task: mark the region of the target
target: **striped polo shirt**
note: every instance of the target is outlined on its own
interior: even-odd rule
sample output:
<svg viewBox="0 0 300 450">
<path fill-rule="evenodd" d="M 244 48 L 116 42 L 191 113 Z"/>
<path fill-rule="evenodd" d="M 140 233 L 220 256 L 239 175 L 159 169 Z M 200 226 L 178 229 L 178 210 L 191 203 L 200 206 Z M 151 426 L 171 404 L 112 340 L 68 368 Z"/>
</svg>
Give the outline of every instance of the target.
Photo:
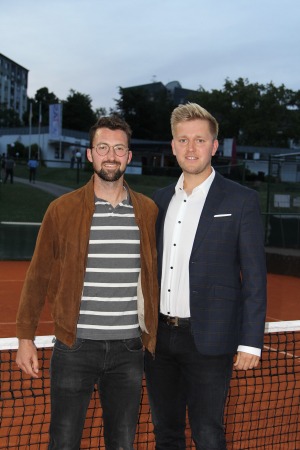
<svg viewBox="0 0 300 450">
<path fill-rule="evenodd" d="M 136 222 L 133 207 L 127 190 L 127 198 L 113 208 L 109 202 L 95 197 L 95 210 L 92 220 L 90 232 L 88 257 L 80 308 L 80 312 L 77 327 L 77 337 L 96 340 L 111 340 L 128 339 L 140 336 L 137 308 L 137 286 L 140 269 L 140 232 Z"/>
</svg>

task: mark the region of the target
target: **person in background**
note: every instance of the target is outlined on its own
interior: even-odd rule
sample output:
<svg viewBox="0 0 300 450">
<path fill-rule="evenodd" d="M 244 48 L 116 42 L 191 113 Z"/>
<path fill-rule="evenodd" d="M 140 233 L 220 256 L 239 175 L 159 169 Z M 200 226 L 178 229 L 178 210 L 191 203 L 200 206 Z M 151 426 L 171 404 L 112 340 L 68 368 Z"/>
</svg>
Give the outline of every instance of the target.
<svg viewBox="0 0 300 450">
<path fill-rule="evenodd" d="M 13 175 L 14 171 L 15 163 L 12 157 L 8 156 L 5 162 L 5 167 L 6 173 L 4 183 L 5 185 L 8 178 L 9 176 L 10 178 L 11 184 L 13 184 Z"/>
<path fill-rule="evenodd" d="M 39 164 L 38 161 L 38 154 L 35 154 L 35 158 L 28 161 L 29 173 L 29 179 L 30 183 L 32 180 L 34 184 L 35 183 L 36 175 L 36 170 Z"/>
<path fill-rule="evenodd" d="M 2 154 L 1 163 L 1 178 L 4 179 L 5 177 L 5 172 L 6 174 L 5 167 L 5 153 Z"/>
<path fill-rule="evenodd" d="M 213 116 L 197 104 L 189 103 L 178 107 L 172 112 L 171 123 L 173 137 L 172 149 L 183 172 L 178 181 L 170 186 L 156 191 L 153 198 L 159 209 L 156 227 L 158 258 L 158 277 L 160 288 L 160 311 L 155 360 L 146 349 L 145 360 L 145 372 L 157 450 L 174 449 L 185 449 L 186 405 L 193 439 L 197 450 L 225 450 L 226 446 L 223 425 L 223 414 L 233 368 L 234 355 L 237 354 L 234 366 L 236 370 L 252 369 L 258 365 L 263 344 L 266 309 L 266 261 L 264 247 L 264 237 L 258 193 L 224 178 L 211 167 L 211 159 L 218 149 L 218 125 Z"/>
</svg>

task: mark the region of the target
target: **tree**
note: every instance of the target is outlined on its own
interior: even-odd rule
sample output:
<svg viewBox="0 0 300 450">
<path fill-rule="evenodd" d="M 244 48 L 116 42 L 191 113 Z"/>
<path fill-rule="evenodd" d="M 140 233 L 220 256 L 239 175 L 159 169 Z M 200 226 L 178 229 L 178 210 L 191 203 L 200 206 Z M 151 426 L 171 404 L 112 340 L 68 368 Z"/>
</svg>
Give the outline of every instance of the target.
<svg viewBox="0 0 300 450">
<path fill-rule="evenodd" d="M 39 126 L 39 104 L 41 101 L 42 124 L 47 126 L 49 123 L 49 105 L 58 103 L 59 100 L 54 93 L 49 91 L 47 87 L 44 87 L 37 90 L 34 98 L 28 98 L 27 107 L 27 111 L 23 115 L 23 121 L 26 127 L 29 125 L 29 120 L 30 102 L 32 105 L 32 126 Z"/>
<path fill-rule="evenodd" d="M 148 90 L 142 87 L 131 88 L 123 89 L 121 86 L 119 89 L 120 99 L 116 100 L 117 107 L 115 112 L 119 114 L 130 126 L 133 132 L 133 137 L 138 139 L 161 140 L 171 140 L 170 117 L 174 108 L 174 104 L 167 90 L 160 90 L 150 94 Z"/>
<path fill-rule="evenodd" d="M 92 100 L 90 96 L 86 94 L 83 94 L 72 89 L 71 89 L 69 95 L 65 101 L 63 101 L 63 128 L 69 129 L 73 130 L 84 131 L 88 132 L 91 126 L 95 123 L 97 119 L 97 115 L 93 110 L 91 104 L 92 104 Z"/>
<path fill-rule="evenodd" d="M 7 107 L 6 103 L 0 103 L 0 126 L 1 128 L 6 127 L 17 127 L 22 126 L 22 123 L 19 118 L 19 114 L 13 109 Z"/>
<path fill-rule="evenodd" d="M 294 92 L 283 85 L 276 87 L 272 82 L 266 85 L 255 83 L 249 83 L 248 79 L 240 78 L 234 82 L 226 78 L 223 89 L 208 92 L 201 86 L 196 94 L 190 94 L 188 100 L 199 104 L 209 111 L 220 124 L 219 140 L 222 142 L 224 138 L 235 137 L 238 145 L 246 145 L 270 147 L 289 147 L 291 138 L 297 144 L 300 139 L 300 116 L 299 112 L 300 102 L 300 91 Z"/>
<path fill-rule="evenodd" d="M 95 109 L 95 113 L 97 120 L 102 117 L 105 116 L 107 116 L 107 112 L 106 108 L 102 107 Z"/>
</svg>

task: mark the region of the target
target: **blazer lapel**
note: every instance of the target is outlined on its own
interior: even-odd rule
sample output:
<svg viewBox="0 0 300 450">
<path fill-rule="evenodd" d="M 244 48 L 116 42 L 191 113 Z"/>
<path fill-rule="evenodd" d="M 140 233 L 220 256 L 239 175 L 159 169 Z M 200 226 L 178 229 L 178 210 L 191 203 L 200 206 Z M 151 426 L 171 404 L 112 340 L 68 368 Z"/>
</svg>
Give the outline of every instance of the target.
<svg viewBox="0 0 300 450">
<path fill-rule="evenodd" d="M 216 172 L 214 181 L 211 186 L 206 199 L 201 215 L 196 233 L 194 242 L 192 250 L 192 253 L 198 248 L 205 236 L 214 218 L 214 215 L 223 200 L 225 195 L 224 188 L 223 177 Z"/>
</svg>

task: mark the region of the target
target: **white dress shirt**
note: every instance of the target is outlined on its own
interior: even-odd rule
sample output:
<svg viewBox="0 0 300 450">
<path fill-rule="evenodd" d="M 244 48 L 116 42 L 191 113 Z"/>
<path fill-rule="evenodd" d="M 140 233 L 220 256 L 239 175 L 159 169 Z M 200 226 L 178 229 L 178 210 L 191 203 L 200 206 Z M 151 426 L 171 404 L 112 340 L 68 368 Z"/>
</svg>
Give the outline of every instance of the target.
<svg viewBox="0 0 300 450">
<path fill-rule="evenodd" d="M 160 301 L 160 309 L 161 313 L 174 317 L 179 317 L 183 318 L 190 317 L 190 294 L 189 271 L 189 262 L 195 236 L 203 208 L 210 188 L 215 176 L 215 172 L 212 167 L 212 174 L 202 183 L 194 189 L 189 197 L 183 188 L 184 178 L 183 173 L 179 179 L 175 188 L 175 193 L 170 202 L 166 215 L 164 226 L 163 252 L 162 275 Z M 261 350 L 256 348 L 244 346 L 239 346 L 237 350 L 260 356 Z"/>
</svg>

